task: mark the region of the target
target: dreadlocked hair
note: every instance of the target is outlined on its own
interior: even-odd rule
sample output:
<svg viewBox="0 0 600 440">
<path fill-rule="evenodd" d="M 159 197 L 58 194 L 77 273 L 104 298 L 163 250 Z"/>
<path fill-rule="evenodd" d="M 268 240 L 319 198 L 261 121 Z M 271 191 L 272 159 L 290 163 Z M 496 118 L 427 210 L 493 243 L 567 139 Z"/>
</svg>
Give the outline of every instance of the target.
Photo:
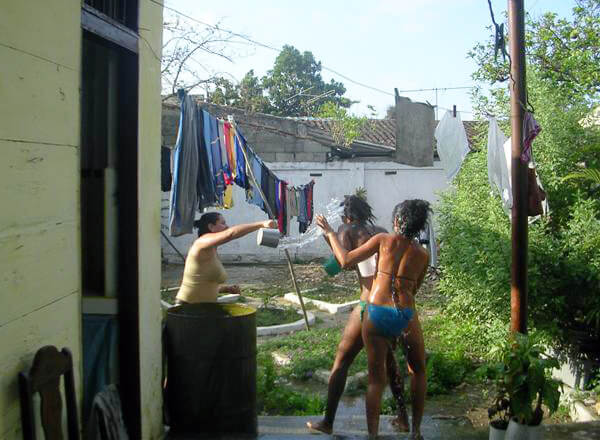
<svg viewBox="0 0 600 440">
<path fill-rule="evenodd" d="M 199 219 L 194 221 L 193 225 L 198 231 L 198 237 L 206 233 L 210 232 L 208 225 L 211 224 L 216 224 L 221 214 L 216 212 L 211 212 L 205 213 Z"/>
<path fill-rule="evenodd" d="M 346 195 L 343 202 L 339 205 L 343 207 L 343 215 L 348 218 L 359 222 L 360 223 L 367 223 L 373 224 L 376 218 L 373 214 L 371 206 L 362 198 L 356 195 Z"/>
<path fill-rule="evenodd" d="M 406 200 L 396 205 L 393 211 L 393 223 L 397 223 L 399 226 L 399 233 L 410 239 L 416 238 L 419 234 L 426 226 L 429 214 L 431 210 L 429 202 L 419 199 L 414 199 L 410 200 Z"/>
</svg>

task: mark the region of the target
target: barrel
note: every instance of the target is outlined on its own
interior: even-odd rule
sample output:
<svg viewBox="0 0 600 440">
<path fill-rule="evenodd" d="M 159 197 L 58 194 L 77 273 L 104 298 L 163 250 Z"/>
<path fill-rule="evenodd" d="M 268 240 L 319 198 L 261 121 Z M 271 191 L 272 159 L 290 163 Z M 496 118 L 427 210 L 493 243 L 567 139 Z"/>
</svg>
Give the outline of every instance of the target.
<svg viewBox="0 0 600 440">
<path fill-rule="evenodd" d="M 200 434 L 257 434 L 256 373 L 256 312 L 253 308 L 238 304 L 224 304 L 204 303 L 179 305 L 168 309 L 166 321 L 167 389 L 166 401 L 168 408 L 170 430 L 175 433 Z"/>
</svg>

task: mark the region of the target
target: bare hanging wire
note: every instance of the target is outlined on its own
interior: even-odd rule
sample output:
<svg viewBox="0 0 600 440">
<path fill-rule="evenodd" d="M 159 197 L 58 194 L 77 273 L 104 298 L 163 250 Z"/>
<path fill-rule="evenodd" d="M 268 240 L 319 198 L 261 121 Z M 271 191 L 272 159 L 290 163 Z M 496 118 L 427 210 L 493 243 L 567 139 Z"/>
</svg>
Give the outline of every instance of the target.
<svg viewBox="0 0 600 440">
<path fill-rule="evenodd" d="M 508 77 L 499 75 L 496 79 L 496 81 L 501 82 L 506 81 L 509 77 L 514 87 L 515 81 L 512 75 L 512 59 L 510 53 L 507 52 L 506 47 L 506 40 L 504 32 L 504 23 L 498 25 L 496 21 L 491 3 L 491 0 L 487 0 L 493 25 L 495 30 L 494 47 L 494 60 L 497 60 L 498 51 L 500 51 L 505 61 L 507 57 L 509 62 L 508 69 Z M 527 106 L 519 100 L 519 103 L 524 111 L 534 114 L 535 110 L 529 99 L 528 94 L 526 89 L 525 93 Z"/>
</svg>

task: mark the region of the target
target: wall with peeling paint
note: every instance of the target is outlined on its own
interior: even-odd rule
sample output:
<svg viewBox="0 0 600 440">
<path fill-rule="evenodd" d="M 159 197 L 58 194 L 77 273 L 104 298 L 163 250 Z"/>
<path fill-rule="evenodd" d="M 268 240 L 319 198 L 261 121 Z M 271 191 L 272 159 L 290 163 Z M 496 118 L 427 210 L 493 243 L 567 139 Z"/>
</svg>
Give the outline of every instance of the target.
<svg viewBox="0 0 600 440">
<path fill-rule="evenodd" d="M 22 439 L 17 379 L 18 372 L 28 367 L 36 350 L 45 345 L 71 348 L 76 369 L 76 387 L 79 394 L 81 389 L 81 323 L 79 209 L 80 76 L 81 55 L 80 0 L 67 0 L 56 2 L 3 1 L 0 19 L 0 202 L 0 372 L 0 439 Z"/>
</svg>

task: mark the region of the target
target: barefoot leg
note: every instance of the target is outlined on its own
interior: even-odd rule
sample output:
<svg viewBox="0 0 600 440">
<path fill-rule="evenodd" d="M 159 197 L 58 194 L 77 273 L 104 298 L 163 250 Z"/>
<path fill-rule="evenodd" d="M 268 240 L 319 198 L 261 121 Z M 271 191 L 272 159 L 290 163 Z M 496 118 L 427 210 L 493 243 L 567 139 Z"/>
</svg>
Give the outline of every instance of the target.
<svg viewBox="0 0 600 440">
<path fill-rule="evenodd" d="M 360 307 L 356 307 L 351 314 L 338 347 L 335 360 L 329 377 L 327 404 L 324 418 L 318 422 L 307 422 L 307 427 L 311 429 L 320 431 L 329 434 L 332 432 L 335 417 L 340 398 L 344 390 L 346 382 L 348 370 L 357 355 L 363 347 L 361 332 Z"/>
</svg>

